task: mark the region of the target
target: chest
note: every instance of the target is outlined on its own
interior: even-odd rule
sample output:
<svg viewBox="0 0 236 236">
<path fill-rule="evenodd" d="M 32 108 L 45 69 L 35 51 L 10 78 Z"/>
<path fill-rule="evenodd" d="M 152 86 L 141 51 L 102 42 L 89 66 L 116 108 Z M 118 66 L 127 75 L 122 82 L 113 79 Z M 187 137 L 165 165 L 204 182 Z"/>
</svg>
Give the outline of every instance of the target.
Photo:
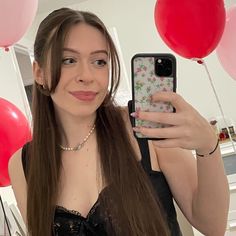
<svg viewBox="0 0 236 236">
<path fill-rule="evenodd" d="M 78 210 L 82 215 L 86 215 L 86 214 L 90 207 L 95 202 L 98 197 L 100 185 L 100 176 L 101 176 L 99 164 L 99 156 L 97 150 L 97 146 L 92 144 L 85 146 L 80 150 L 76 152 L 71 152 L 67 151 L 62 153 L 62 165 L 60 177 L 59 188 L 59 192 L 58 196 L 57 205 L 65 207 L 69 209 Z"/>
<path fill-rule="evenodd" d="M 102 182 L 102 178 L 100 162 L 100 157 L 98 153 L 97 147 L 95 143 L 93 143 L 82 149 L 78 152 L 64 152 L 62 155 L 62 167 L 59 186 L 59 193 L 57 203 L 57 205 L 62 206 L 68 209 L 78 211 L 81 215 L 86 216 L 98 198 L 99 194 L 105 186 Z M 150 159 L 153 170 L 159 170 L 157 159 L 154 151 L 152 145 L 149 145 Z M 131 141 L 136 152 L 138 160 L 136 161 L 140 161 L 142 157 L 138 144 L 135 139 Z"/>
</svg>

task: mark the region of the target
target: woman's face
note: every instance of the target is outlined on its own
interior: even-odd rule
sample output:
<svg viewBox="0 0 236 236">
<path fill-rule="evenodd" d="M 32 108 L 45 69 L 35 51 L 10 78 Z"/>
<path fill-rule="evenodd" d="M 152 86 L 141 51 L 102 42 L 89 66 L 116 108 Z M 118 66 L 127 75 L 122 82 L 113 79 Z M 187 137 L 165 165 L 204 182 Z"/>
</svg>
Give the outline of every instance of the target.
<svg viewBox="0 0 236 236">
<path fill-rule="evenodd" d="M 74 116 L 78 116 L 85 117 L 93 114 L 102 103 L 107 93 L 109 81 L 108 52 L 107 42 L 103 34 L 98 30 L 96 28 L 84 23 L 80 23 L 72 27 L 66 39 L 63 50 L 63 57 L 61 67 L 61 77 L 55 91 L 51 96 L 56 110 L 59 114 L 68 113 Z"/>
</svg>

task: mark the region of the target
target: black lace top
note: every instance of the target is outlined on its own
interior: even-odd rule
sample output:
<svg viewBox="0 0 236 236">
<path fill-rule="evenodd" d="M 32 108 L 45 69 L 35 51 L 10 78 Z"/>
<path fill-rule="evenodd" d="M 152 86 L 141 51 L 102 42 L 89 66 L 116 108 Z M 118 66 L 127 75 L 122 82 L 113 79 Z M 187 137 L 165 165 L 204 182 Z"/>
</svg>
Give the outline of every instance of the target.
<svg viewBox="0 0 236 236">
<path fill-rule="evenodd" d="M 111 224 L 111 220 L 109 214 L 102 211 L 100 207 L 102 197 L 105 197 L 110 188 L 108 185 L 100 193 L 97 200 L 91 208 L 86 217 L 82 216 L 79 212 L 74 210 L 70 210 L 62 206 L 57 205 L 55 210 L 54 225 L 54 230 L 55 236 L 98 236 L 115 235 Z"/>
<path fill-rule="evenodd" d="M 55 236 L 104 236 L 108 235 L 110 236 L 114 235 L 112 229 L 109 217 L 109 215 L 105 214 L 101 210 L 99 206 L 101 198 L 106 195 L 106 191 L 110 190 L 108 185 L 101 192 L 97 200 L 90 210 L 86 217 L 82 216 L 79 212 L 73 210 L 69 210 L 61 206 L 56 206 L 55 210 L 54 225 L 54 232 Z M 159 171 L 153 171 L 151 168 L 150 156 L 149 151 L 148 144 L 147 140 L 143 139 L 137 139 L 140 149 L 142 157 L 141 163 L 145 171 L 149 177 L 154 187 L 154 188 L 167 217 L 168 224 L 171 232 L 171 236 L 180 236 L 182 235 L 178 224 L 171 191 L 163 173 Z M 27 158 L 26 151 L 27 145 L 25 145 L 22 150 L 22 163 L 26 175 Z"/>
<path fill-rule="evenodd" d="M 56 206 L 54 221 L 54 232 L 55 236 L 103 236 L 108 235 L 106 231 L 112 232 L 112 229 L 109 218 L 101 212 L 99 207 L 100 203 L 100 198 L 106 193 L 108 186 L 101 191 L 97 200 L 92 207 L 88 213 L 87 217 L 82 216 L 78 211 L 73 210 L 69 210 L 61 206 Z"/>
</svg>

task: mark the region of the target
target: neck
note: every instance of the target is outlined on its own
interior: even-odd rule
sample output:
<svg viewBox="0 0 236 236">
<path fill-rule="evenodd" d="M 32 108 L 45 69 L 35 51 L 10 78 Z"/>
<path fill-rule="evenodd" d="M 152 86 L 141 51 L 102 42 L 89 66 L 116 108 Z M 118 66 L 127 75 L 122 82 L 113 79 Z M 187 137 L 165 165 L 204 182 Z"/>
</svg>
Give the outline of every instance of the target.
<svg viewBox="0 0 236 236">
<path fill-rule="evenodd" d="M 60 133 L 62 138 L 61 144 L 64 146 L 69 147 L 74 147 L 81 143 L 88 134 L 94 125 L 96 118 L 96 113 L 93 114 L 85 117 L 76 117 L 68 115 L 59 118 L 60 129 Z"/>
</svg>

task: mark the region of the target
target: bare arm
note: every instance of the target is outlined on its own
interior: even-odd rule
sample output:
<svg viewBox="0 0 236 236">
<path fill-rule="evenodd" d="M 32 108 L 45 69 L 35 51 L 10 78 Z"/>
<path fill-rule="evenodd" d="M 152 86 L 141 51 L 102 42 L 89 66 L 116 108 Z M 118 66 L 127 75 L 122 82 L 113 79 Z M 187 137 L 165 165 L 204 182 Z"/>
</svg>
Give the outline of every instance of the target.
<svg viewBox="0 0 236 236">
<path fill-rule="evenodd" d="M 191 223 L 205 235 L 214 236 L 223 236 L 225 231 L 229 204 L 229 192 L 227 179 L 224 170 L 222 159 L 220 153 L 219 146 L 211 156 L 201 157 L 197 157 L 196 161 L 189 150 L 195 150 L 199 153 L 204 155 L 213 151 L 217 142 L 217 137 L 209 123 L 189 104 L 183 98 L 177 94 L 169 92 L 160 92 L 152 95 L 152 102 L 164 101 L 171 102 L 176 109 L 176 113 L 141 112 L 133 114 L 138 118 L 142 120 L 146 120 L 172 125 L 166 128 L 154 128 L 138 127 L 134 130 L 143 134 L 149 137 L 153 137 L 164 138 L 164 140 L 153 141 L 157 153 L 161 168 L 167 178 L 176 200 L 183 212 Z"/>
<path fill-rule="evenodd" d="M 9 174 L 13 190 L 17 203 L 17 205 L 19 209 L 25 223 L 26 223 L 26 214 L 27 194 L 27 185 L 24 174 L 23 169 L 21 158 L 21 149 L 20 149 L 12 156 L 9 162 L 8 167 Z"/>
<path fill-rule="evenodd" d="M 226 226 L 229 203 L 229 195 L 228 184 L 219 150 L 212 157 L 206 158 L 194 158 L 190 151 L 185 150 L 178 148 L 156 148 L 158 155 L 158 160 L 161 168 L 168 181 L 174 197 L 181 210 L 192 225 L 205 235 L 220 236 L 224 235 Z"/>
<path fill-rule="evenodd" d="M 220 148 L 210 157 L 206 158 L 197 158 L 197 167 L 198 187 L 196 192 L 194 193 L 193 198 L 192 206 L 193 216 L 196 223 L 196 228 L 204 229 L 209 229 L 210 235 L 224 235 L 225 230 L 227 222 L 227 218 L 229 206 L 229 188 L 226 175 L 225 174 L 223 163 L 220 153 Z"/>
</svg>

